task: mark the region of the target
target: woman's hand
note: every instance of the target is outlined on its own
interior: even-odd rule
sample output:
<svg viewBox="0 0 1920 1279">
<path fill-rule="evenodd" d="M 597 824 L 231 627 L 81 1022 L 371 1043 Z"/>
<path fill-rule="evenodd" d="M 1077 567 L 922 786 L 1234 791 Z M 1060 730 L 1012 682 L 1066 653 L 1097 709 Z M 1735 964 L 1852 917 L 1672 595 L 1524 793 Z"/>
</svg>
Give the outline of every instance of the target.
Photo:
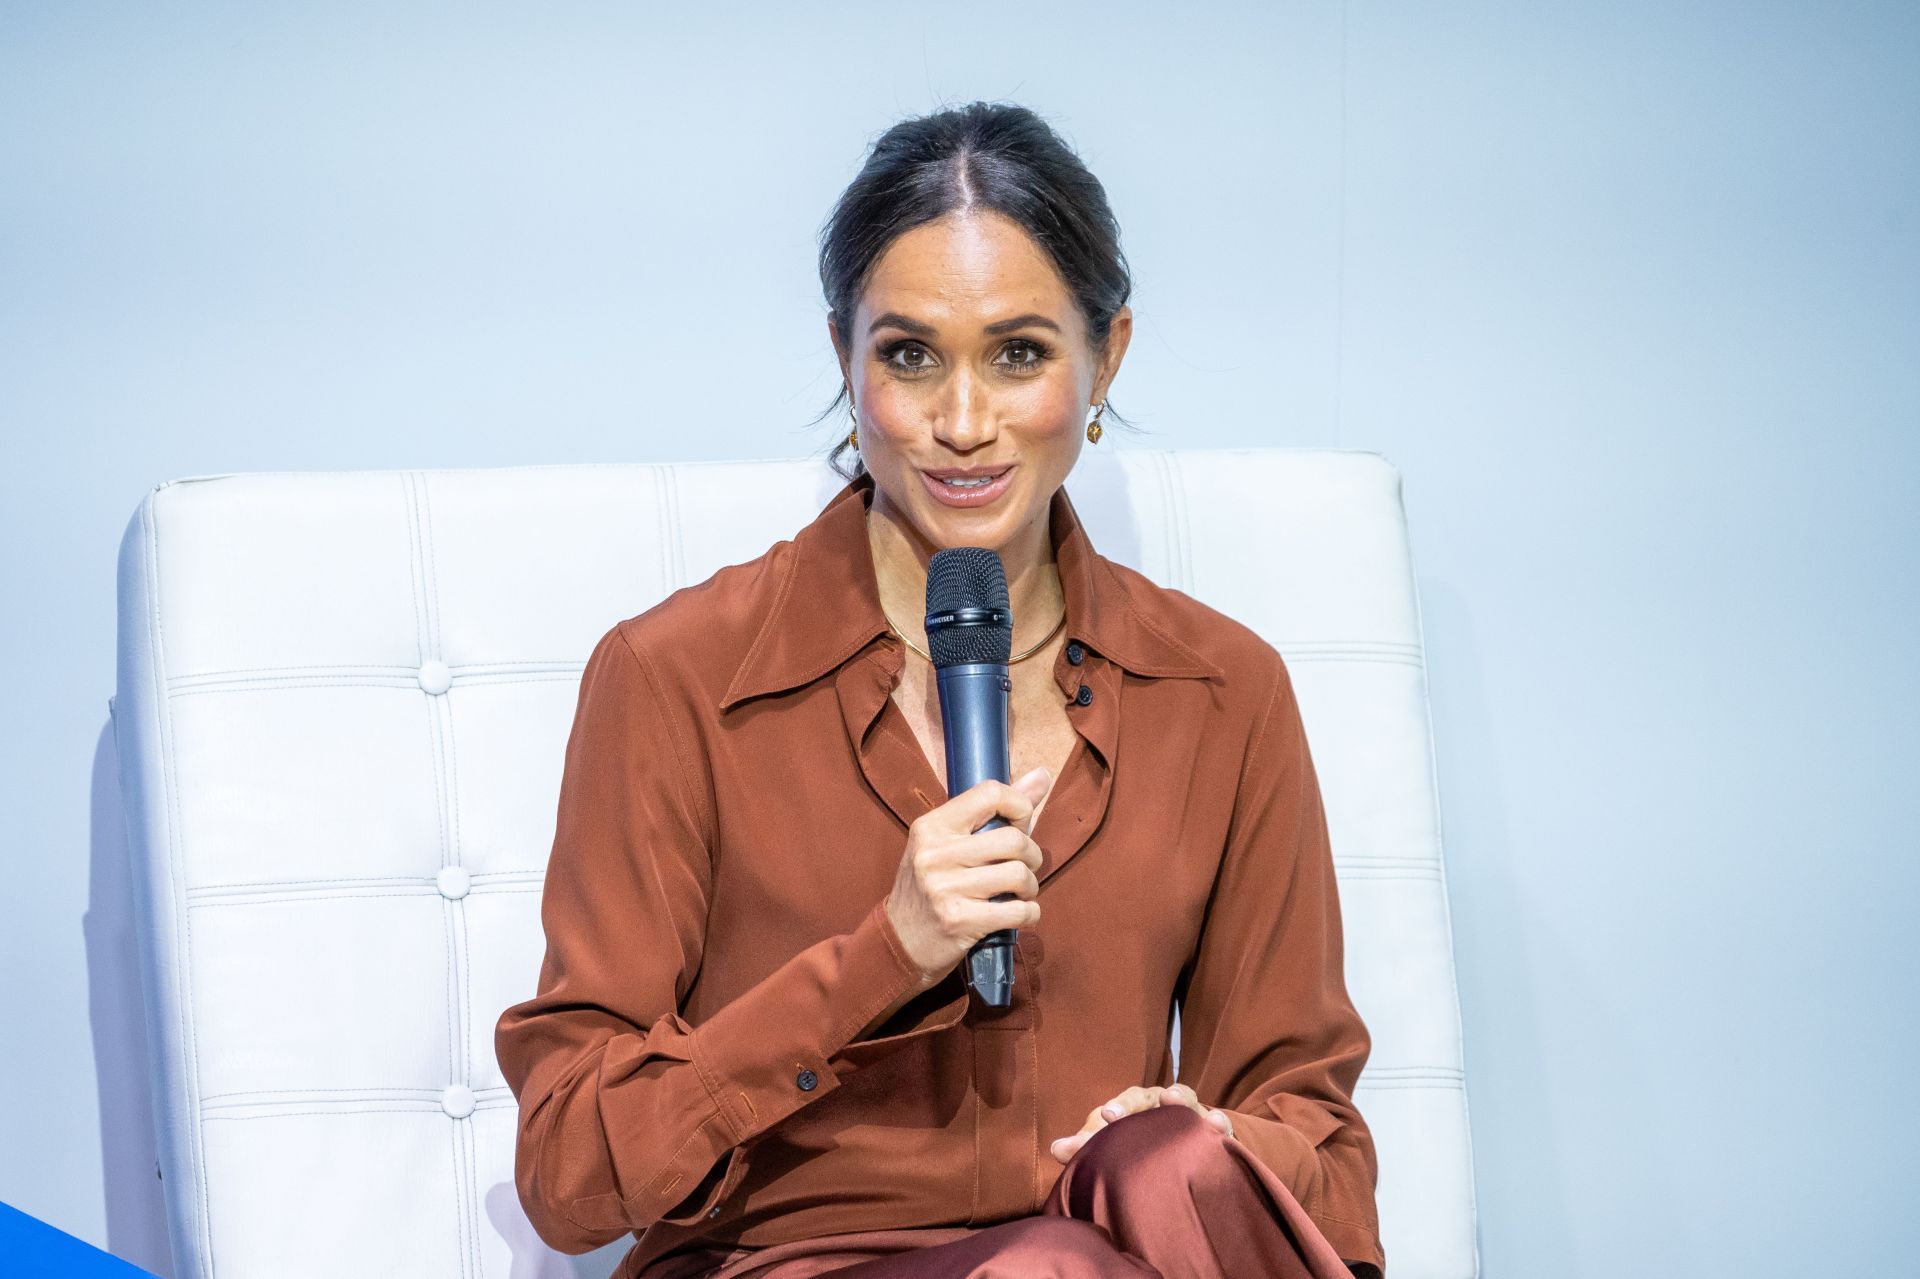
<svg viewBox="0 0 1920 1279">
<path fill-rule="evenodd" d="M 906 847 L 885 908 L 909 956 L 922 970 L 924 989 L 952 970 L 981 938 L 1000 929 L 1031 927 L 1040 919 L 1037 873 L 1043 857 L 1025 828 L 1052 781 L 1048 770 L 1041 766 L 1009 784 L 991 780 L 979 783 L 921 816 L 910 825 Z M 982 832 L 976 829 L 997 815 L 1011 824 Z M 1010 900 L 995 902 L 993 896 L 1011 892 Z"/>
<path fill-rule="evenodd" d="M 1163 1105 L 1185 1105 L 1207 1118 L 1223 1135 L 1232 1136 L 1231 1116 L 1225 1110 L 1203 1106 L 1187 1086 L 1176 1084 L 1166 1087 L 1131 1087 L 1109 1102 L 1091 1112 L 1081 1130 L 1074 1135 L 1060 1138 L 1052 1143 L 1052 1153 L 1061 1164 L 1067 1164 L 1093 1134 L 1124 1115 Z"/>
</svg>

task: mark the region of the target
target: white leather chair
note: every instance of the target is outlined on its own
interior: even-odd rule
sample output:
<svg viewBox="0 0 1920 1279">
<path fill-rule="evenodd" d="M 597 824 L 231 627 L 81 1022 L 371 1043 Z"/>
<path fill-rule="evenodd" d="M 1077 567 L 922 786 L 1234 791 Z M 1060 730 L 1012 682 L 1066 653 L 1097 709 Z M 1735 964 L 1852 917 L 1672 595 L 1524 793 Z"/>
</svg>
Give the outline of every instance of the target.
<svg viewBox="0 0 1920 1279">
<path fill-rule="evenodd" d="M 612 623 L 795 532 L 841 482 L 818 459 L 733 463 L 208 475 L 162 483 L 147 495 L 126 530 L 119 566 L 120 663 L 113 712 L 131 844 L 164 1189 L 177 1279 L 606 1275 L 629 1240 L 579 1260 L 546 1250 L 521 1214 L 512 1180 L 515 1104 L 491 1052 L 496 1017 L 533 991 L 543 947 L 538 908 L 564 750 L 584 656 Z M 1471 1279 L 1478 1271 L 1467 1106 L 1418 609 L 1397 471 L 1377 453 L 1332 450 L 1088 451 L 1067 486 L 1098 550 L 1242 619 L 1282 650 L 1299 691 L 1326 803 L 1342 893 L 1349 988 L 1375 1040 L 1356 1098 L 1377 1139 L 1384 1249 L 1394 1279 Z"/>
</svg>

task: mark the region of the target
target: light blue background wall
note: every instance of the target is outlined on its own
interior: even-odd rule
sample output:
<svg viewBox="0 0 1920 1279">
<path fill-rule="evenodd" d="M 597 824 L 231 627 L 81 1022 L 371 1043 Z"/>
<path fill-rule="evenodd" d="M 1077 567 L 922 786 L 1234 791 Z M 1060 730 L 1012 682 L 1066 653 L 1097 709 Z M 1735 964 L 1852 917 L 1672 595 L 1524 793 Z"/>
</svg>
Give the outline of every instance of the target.
<svg viewBox="0 0 1920 1279">
<path fill-rule="evenodd" d="M 116 541 L 154 481 L 206 471 L 765 457 L 824 447 L 835 427 L 805 428 L 836 387 L 814 273 L 814 231 L 874 134 L 900 116 L 975 97 L 1016 99 L 1049 115 L 1109 187 L 1138 277 L 1136 338 L 1114 394 L 1153 446 L 1326 445 L 1380 449 L 1403 471 L 1425 611 L 1478 1174 L 1484 1273 L 1494 1278 L 1897 1272 L 1914 1264 L 1914 1093 L 1920 586 L 1920 10 L 1905 4 L 1479 2 L 889 7 L 670 5 L 200 7 L 17 3 L 0 8 L 0 618 L 0 1199 L 164 1273 L 141 1085 L 120 837 L 89 805 L 109 778 Z"/>
</svg>

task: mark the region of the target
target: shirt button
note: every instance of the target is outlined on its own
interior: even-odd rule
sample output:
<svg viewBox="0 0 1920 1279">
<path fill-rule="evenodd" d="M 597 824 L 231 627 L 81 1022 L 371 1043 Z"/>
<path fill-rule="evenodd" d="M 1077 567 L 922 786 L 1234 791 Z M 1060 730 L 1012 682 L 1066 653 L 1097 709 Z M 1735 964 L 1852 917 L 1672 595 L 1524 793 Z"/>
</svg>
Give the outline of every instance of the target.
<svg viewBox="0 0 1920 1279">
<path fill-rule="evenodd" d="M 816 1087 L 818 1080 L 817 1075 L 810 1069 L 802 1069 L 796 1078 L 796 1082 L 799 1088 L 804 1091 L 811 1091 Z"/>
<path fill-rule="evenodd" d="M 1087 684 L 1080 684 L 1074 698 L 1075 702 L 1081 706 L 1089 705 L 1093 699 L 1092 689 Z"/>
<path fill-rule="evenodd" d="M 1065 654 L 1069 663 L 1075 666 L 1082 664 L 1085 656 L 1085 648 L 1077 641 L 1072 641 L 1066 647 Z"/>
</svg>

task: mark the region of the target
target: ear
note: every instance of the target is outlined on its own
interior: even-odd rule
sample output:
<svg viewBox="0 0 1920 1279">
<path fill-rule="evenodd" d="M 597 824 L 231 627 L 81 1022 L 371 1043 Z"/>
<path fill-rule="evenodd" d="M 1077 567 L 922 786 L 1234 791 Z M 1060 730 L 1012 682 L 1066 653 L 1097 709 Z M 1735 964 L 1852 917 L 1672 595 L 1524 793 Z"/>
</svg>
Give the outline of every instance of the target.
<svg viewBox="0 0 1920 1279">
<path fill-rule="evenodd" d="M 842 372 L 843 382 L 846 386 L 851 387 L 850 357 L 849 353 L 833 320 L 830 317 L 827 321 L 829 336 Z"/>
<path fill-rule="evenodd" d="M 1097 404 L 1106 398 L 1108 389 L 1120 366 L 1130 342 L 1132 330 L 1132 314 L 1129 306 L 1123 304 L 1116 312 L 1110 324 L 1105 352 L 1096 374 L 1092 403 Z"/>
</svg>

